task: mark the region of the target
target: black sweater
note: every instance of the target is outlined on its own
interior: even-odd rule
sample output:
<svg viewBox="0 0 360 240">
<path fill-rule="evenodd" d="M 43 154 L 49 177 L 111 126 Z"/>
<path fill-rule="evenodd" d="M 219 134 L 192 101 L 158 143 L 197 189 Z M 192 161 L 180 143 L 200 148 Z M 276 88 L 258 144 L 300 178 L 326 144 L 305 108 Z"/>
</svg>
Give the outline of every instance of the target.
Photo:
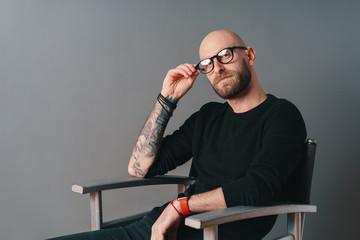
<svg viewBox="0 0 360 240">
<path fill-rule="evenodd" d="M 227 207 L 238 205 L 263 205 L 278 198 L 289 175 L 295 168 L 301 159 L 302 147 L 306 138 L 306 128 L 301 114 L 293 104 L 286 100 L 277 98 L 269 94 L 266 100 L 254 109 L 244 113 L 234 113 L 228 103 L 208 103 L 195 113 L 176 131 L 172 135 L 166 136 L 163 140 L 160 151 L 154 163 L 149 170 L 146 176 L 162 175 L 193 158 L 190 175 L 198 178 L 192 189 L 194 193 L 199 193 L 222 187 Z"/>
</svg>

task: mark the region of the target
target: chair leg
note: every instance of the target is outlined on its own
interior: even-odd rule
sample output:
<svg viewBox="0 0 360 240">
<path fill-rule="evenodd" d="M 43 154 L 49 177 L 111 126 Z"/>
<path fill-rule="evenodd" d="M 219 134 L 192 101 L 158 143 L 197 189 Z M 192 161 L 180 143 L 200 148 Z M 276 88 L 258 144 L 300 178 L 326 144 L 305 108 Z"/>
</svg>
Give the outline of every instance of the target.
<svg viewBox="0 0 360 240">
<path fill-rule="evenodd" d="M 203 239 L 206 240 L 218 240 L 218 225 L 215 225 L 211 226 L 204 228 L 204 234 Z"/>
<path fill-rule="evenodd" d="M 184 193 L 191 185 L 189 184 L 180 184 L 176 185 L 178 186 L 178 194 Z"/>
<path fill-rule="evenodd" d="M 291 234 L 288 234 L 286 235 L 272 240 L 294 240 L 294 236 Z"/>
<path fill-rule="evenodd" d="M 305 213 L 301 213 L 301 230 L 300 235 L 301 233 L 301 240 L 303 237 L 304 228 L 305 218 Z"/>
<path fill-rule="evenodd" d="M 91 230 L 99 230 L 101 229 L 103 224 L 102 203 L 102 198 L 101 191 L 97 192 L 91 192 L 90 195 L 90 200 L 91 220 Z"/>
<path fill-rule="evenodd" d="M 183 184 L 178 184 L 178 194 L 183 193 L 185 192 L 186 188 L 187 187 Z"/>
<path fill-rule="evenodd" d="M 301 213 L 297 213 L 299 212 L 295 213 L 289 213 L 288 216 L 288 233 L 293 235 L 295 240 L 300 240 L 302 239 L 301 232 L 302 232 L 301 227 Z"/>
</svg>

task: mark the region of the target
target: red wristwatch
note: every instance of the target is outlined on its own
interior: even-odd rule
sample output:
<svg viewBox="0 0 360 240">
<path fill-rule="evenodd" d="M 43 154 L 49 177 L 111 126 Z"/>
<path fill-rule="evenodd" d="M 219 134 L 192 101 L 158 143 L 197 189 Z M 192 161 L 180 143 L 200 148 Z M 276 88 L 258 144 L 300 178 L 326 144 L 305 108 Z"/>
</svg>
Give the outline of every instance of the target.
<svg viewBox="0 0 360 240">
<path fill-rule="evenodd" d="M 183 215 L 190 215 L 191 213 L 189 209 L 188 202 L 188 201 L 190 197 L 182 197 L 177 199 L 179 202 L 182 214 Z"/>
</svg>

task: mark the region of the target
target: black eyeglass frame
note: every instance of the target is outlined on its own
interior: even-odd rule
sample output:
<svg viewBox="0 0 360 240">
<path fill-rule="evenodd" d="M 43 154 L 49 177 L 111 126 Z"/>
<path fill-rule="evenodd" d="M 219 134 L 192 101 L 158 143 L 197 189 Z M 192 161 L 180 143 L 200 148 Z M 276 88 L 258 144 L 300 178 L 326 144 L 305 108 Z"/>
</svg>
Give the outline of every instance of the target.
<svg viewBox="0 0 360 240">
<path fill-rule="evenodd" d="M 221 49 L 218 53 L 211 57 L 203 59 L 195 66 L 195 69 L 199 70 L 201 73 L 206 74 L 211 72 L 214 68 L 214 63 L 213 59 L 216 58 L 220 63 L 225 64 L 230 63 L 233 59 L 234 56 L 233 49 L 240 49 L 245 50 L 248 48 L 244 46 L 234 46 L 232 47 L 228 47 Z M 219 58 L 218 54 L 224 50 L 227 49 L 231 51 L 232 56 L 230 60 L 226 62 L 222 62 Z M 201 71 L 199 66 L 205 59 L 210 59 L 211 64 L 212 62 L 212 66 L 211 70 L 210 70 L 206 72 Z"/>
</svg>

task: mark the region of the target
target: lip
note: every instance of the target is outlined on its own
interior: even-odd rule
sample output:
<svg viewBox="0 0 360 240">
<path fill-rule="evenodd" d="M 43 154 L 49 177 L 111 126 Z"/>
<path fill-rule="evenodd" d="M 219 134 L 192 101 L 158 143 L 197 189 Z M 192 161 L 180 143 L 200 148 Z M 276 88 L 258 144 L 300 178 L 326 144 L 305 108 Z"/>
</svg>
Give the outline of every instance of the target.
<svg viewBox="0 0 360 240">
<path fill-rule="evenodd" d="M 226 76 L 222 78 L 217 82 L 221 82 L 225 80 L 226 80 L 232 76 Z"/>
</svg>

